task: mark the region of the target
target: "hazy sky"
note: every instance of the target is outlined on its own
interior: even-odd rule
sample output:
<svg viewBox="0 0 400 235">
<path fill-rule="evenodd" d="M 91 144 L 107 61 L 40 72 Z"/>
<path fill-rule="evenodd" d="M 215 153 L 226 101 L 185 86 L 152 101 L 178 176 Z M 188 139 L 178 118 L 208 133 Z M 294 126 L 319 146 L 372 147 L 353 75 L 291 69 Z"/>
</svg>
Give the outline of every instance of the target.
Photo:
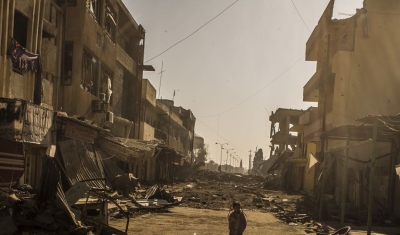
<svg viewBox="0 0 400 235">
<path fill-rule="evenodd" d="M 205 142 L 209 145 L 209 158 L 220 163 L 220 148 L 215 142 L 229 143 L 228 148 L 235 148 L 231 152 L 235 151 L 243 161 L 244 166 L 248 168 L 248 157 L 250 149 L 254 151 L 257 146 L 263 149 L 265 159 L 269 157 L 269 137 L 270 129 L 269 114 L 279 108 L 306 109 L 316 103 L 302 102 L 303 87 L 315 72 L 316 62 L 305 62 L 305 44 L 330 0 L 292 0 L 301 16 L 297 12 L 291 0 L 193 0 L 123 0 L 137 22 L 146 29 L 145 62 L 183 39 L 220 13 L 231 4 L 236 3 L 193 35 L 160 56 L 146 63 L 154 66 L 156 72 L 145 72 L 144 77 L 149 79 L 158 92 L 162 61 L 164 65 L 161 90 L 162 98 L 172 99 L 173 94 L 176 89 L 175 105 L 192 110 L 197 119 L 195 132 L 205 138 Z M 362 0 L 336 0 L 334 18 L 349 17 L 343 14 L 354 14 L 356 8 L 362 8 Z M 223 160 L 227 157 L 224 149 Z"/>
</svg>

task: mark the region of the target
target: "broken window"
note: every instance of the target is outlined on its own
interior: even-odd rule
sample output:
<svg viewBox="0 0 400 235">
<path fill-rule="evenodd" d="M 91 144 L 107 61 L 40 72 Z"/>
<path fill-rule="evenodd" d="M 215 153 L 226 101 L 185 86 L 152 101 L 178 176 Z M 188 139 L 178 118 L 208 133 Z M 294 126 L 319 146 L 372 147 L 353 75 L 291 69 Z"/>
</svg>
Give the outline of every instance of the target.
<svg viewBox="0 0 400 235">
<path fill-rule="evenodd" d="M 89 92 L 94 95 L 97 95 L 97 87 L 98 81 L 97 83 L 98 67 L 98 60 L 90 53 L 86 50 L 84 48 L 82 63 L 83 61 L 82 68 L 82 73 L 81 88 Z"/>
<path fill-rule="evenodd" d="M 63 77 L 64 85 L 71 85 L 72 81 L 73 62 L 73 42 L 65 42 L 64 49 L 63 68 Z"/>
<path fill-rule="evenodd" d="M 101 71 L 101 77 L 100 75 L 101 83 L 100 94 L 100 98 L 106 103 L 112 104 L 112 88 L 113 90 L 112 81 L 113 81 L 112 76 L 112 71 L 103 65 L 102 64 Z"/>
<path fill-rule="evenodd" d="M 115 22 L 116 16 L 116 14 L 112 9 L 108 3 L 106 3 L 105 6 L 105 18 L 104 27 L 107 34 L 113 42 L 114 42 L 116 26 L 116 20 Z"/>
<path fill-rule="evenodd" d="M 27 44 L 27 36 L 28 22 L 28 18 L 19 12 L 17 11 L 15 11 L 14 19 L 14 23 L 13 30 L 14 28 L 13 37 L 22 47 L 26 48 Z"/>
<path fill-rule="evenodd" d="M 28 22 L 28 18 L 21 13 L 17 11 L 15 11 L 14 18 L 13 33 L 13 37 L 22 47 L 26 48 L 27 44 L 27 38 Z M 23 69 L 13 65 L 13 71 L 20 74 L 23 74 Z"/>
<path fill-rule="evenodd" d="M 86 5 L 88 10 L 97 22 L 100 22 L 100 11 L 101 13 L 100 6 L 100 0 L 86 0 Z"/>
</svg>

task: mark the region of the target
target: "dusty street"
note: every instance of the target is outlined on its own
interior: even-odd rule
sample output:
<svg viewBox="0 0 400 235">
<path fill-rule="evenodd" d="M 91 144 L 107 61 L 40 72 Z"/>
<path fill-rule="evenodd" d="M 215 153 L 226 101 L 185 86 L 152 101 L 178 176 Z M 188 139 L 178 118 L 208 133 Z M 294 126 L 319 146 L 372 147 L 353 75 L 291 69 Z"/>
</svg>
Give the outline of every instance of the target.
<svg viewBox="0 0 400 235">
<path fill-rule="evenodd" d="M 153 234 L 161 235 L 166 234 L 198 235 L 209 234 L 228 234 L 228 226 L 227 219 L 228 211 L 220 211 L 204 209 L 197 209 L 182 207 L 174 207 L 176 208 L 171 208 L 169 212 L 161 213 L 150 213 L 142 215 L 135 215 L 130 221 L 129 230 L 129 234 L 144 234 L 148 235 Z M 253 211 L 244 211 L 247 216 L 248 224 L 245 234 L 290 234 L 307 234 L 301 228 L 300 226 L 290 226 L 275 218 L 273 214 Z M 123 230 L 125 225 L 125 219 L 118 220 L 114 219 L 110 221 L 111 225 Z"/>
</svg>

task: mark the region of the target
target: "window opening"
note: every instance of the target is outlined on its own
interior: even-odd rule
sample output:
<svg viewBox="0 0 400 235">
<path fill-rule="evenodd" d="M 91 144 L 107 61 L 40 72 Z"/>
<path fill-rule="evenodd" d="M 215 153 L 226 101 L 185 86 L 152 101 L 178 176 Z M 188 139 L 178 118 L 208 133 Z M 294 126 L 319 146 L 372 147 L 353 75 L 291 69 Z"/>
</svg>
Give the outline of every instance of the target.
<svg viewBox="0 0 400 235">
<path fill-rule="evenodd" d="M 86 50 L 84 48 L 83 59 L 82 77 L 81 84 L 81 88 L 89 92 L 94 95 L 97 95 L 97 77 L 98 71 L 97 73 L 98 66 L 98 62 L 96 58 Z"/>
</svg>

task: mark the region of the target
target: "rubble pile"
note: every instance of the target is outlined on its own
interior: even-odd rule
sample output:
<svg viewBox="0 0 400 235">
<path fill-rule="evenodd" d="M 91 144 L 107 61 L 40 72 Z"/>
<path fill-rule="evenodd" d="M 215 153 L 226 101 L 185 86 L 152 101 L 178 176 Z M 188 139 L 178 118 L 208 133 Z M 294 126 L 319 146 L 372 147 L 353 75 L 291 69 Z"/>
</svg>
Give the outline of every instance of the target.
<svg viewBox="0 0 400 235">
<path fill-rule="evenodd" d="M 191 180 L 198 181 L 208 181 L 229 182 L 233 182 L 248 183 L 265 180 L 265 178 L 261 176 L 250 175 L 236 174 L 229 173 L 223 172 L 218 172 L 207 170 L 197 170 L 193 174 L 192 173 Z"/>
<path fill-rule="evenodd" d="M 0 234 L 9 234 L 29 232 L 29 234 L 69 234 L 82 235 L 91 233 L 92 227 L 82 225 L 75 217 L 67 203 L 65 197 L 60 181 L 60 173 L 56 166 L 53 158 L 46 158 L 43 164 L 43 169 L 47 169 L 42 172 L 41 181 L 41 186 L 36 194 L 29 194 L 30 187 L 22 187 L 23 190 L 1 188 L 0 193 L 0 227 L 5 229 L 0 230 Z"/>
<path fill-rule="evenodd" d="M 12 234 L 18 232 L 23 232 L 28 231 L 33 234 L 39 233 L 42 234 L 70 234 L 83 235 L 88 233 L 93 228 L 83 226 L 79 223 L 75 224 L 70 220 L 70 215 L 58 205 L 56 201 L 52 202 L 50 201 L 42 202 L 26 192 L 10 189 L 1 188 L 0 191 L 1 204 L 0 213 L 0 227 L 5 229 L 0 230 L 0 234 Z"/>
</svg>

